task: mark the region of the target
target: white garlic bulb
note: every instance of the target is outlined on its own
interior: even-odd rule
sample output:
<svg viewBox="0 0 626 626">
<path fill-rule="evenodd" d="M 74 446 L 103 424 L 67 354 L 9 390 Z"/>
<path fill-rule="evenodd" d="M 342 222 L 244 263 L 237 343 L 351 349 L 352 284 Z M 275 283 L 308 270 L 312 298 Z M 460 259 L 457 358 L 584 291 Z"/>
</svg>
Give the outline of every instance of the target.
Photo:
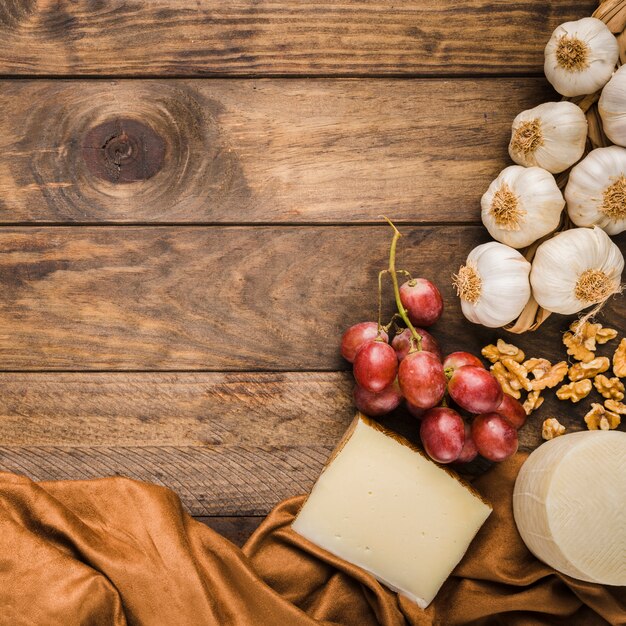
<svg viewBox="0 0 626 626">
<path fill-rule="evenodd" d="M 587 134 L 587 119 L 581 108 L 570 102 L 562 101 L 545 103 L 520 113 L 513 122 L 509 153 L 514 162 L 527 167 L 538 166 L 554 174 L 563 171 L 578 161 L 584 153 Z"/>
<path fill-rule="evenodd" d="M 466 318 L 472 322 L 492 328 L 504 326 L 517 318 L 524 308 L 531 295 L 529 276 L 531 265 L 517 250 L 497 242 L 491 242 L 477 246 L 468 256 L 466 263 L 454 277 L 454 284 L 461 301 L 461 308 Z"/>
<path fill-rule="evenodd" d="M 603 90 L 598 104 L 598 108 L 603 124 L 603 129 L 608 138 L 615 144 L 622 146 L 626 146 L 626 66 L 621 66 L 614 74 Z"/>
<path fill-rule="evenodd" d="M 540 306 L 549 311 L 564 314 L 574 314 L 589 306 L 602 302 L 612 295 L 620 291 L 621 276 L 624 265 L 623 255 L 617 246 L 600 227 L 592 228 L 577 228 L 565 231 L 544 242 L 538 247 L 533 263 L 530 277 L 534 298 Z"/>
<path fill-rule="evenodd" d="M 594 149 L 578 164 L 571 170 L 565 193 L 569 215 L 573 223 L 579 226 L 598 226 L 612 236 L 626 230 L 626 149 L 618 146 Z"/>
<path fill-rule="evenodd" d="M 491 184 L 481 199 L 481 214 L 483 223 L 493 238 L 511 247 L 518 248 L 527 246 L 554 230 L 558 225 L 565 202 L 553 176 L 547 171 L 538 167 L 524 167 L 516 165 L 505 168 Z"/>
<path fill-rule="evenodd" d="M 603 87 L 611 77 L 619 57 L 619 47 L 616 39 L 604 22 L 596 18 L 587 17 L 579 20 L 562 24 L 555 29 L 545 49 L 544 71 L 547 78 L 559 94 L 569 97 L 593 93 Z"/>
</svg>

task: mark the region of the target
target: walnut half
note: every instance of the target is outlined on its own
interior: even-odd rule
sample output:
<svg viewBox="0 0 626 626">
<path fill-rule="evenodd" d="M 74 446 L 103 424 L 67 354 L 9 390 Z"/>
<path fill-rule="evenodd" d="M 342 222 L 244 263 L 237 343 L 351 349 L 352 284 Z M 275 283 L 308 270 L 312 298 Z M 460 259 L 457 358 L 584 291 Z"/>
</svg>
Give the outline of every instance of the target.
<svg viewBox="0 0 626 626">
<path fill-rule="evenodd" d="M 620 425 L 621 419 L 619 415 L 611 411 L 607 411 L 603 405 L 596 403 L 592 403 L 592 409 L 585 415 L 584 419 L 589 430 L 611 430 L 616 428 Z"/>
<path fill-rule="evenodd" d="M 550 440 L 561 435 L 565 433 L 565 427 L 555 418 L 548 418 L 543 422 L 542 429 L 542 438 L 545 440 Z"/>
<path fill-rule="evenodd" d="M 576 381 L 593 378 L 597 375 L 608 370 L 610 366 L 610 362 L 607 357 L 601 356 L 594 359 L 586 363 L 582 362 L 574 364 L 569 370 L 569 377 L 571 381 Z"/>
<path fill-rule="evenodd" d="M 609 378 L 603 374 L 599 374 L 594 379 L 593 383 L 597 391 L 605 398 L 619 401 L 623 400 L 625 388 L 623 383 L 616 377 Z"/>
<path fill-rule="evenodd" d="M 590 379 L 584 379 L 579 381 L 566 384 L 559 388 L 556 393 L 557 397 L 561 400 L 570 400 L 575 403 L 588 396 L 592 388 L 592 383 Z"/>
<path fill-rule="evenodd" d="M 535 410 L 539 408 L 544 402 L 544 398 L 540 396 L 540 391 L 531 391 L 522 405 L 527 415 L 529 415 Z"/>
<path fill-rule="evenodd" d="M 496 345 L 490 344 L 482 349 L 481 354 L 492 363 L 495 363 L 504 359 L 511 359 L 516 362 L 520 363 L 525 360 L 525 355 L 523 351 L 512 344 L 508 344 L 503 339 L 498 339 Z"/>
<path fill-rule="evenodd" d="M 613 369 L 614 373 L 617 377 L 622 378 L 626 377 L 626 338 L 623 338 L 617 348 L 614 354 L 613 359 Z"/>
</svg>

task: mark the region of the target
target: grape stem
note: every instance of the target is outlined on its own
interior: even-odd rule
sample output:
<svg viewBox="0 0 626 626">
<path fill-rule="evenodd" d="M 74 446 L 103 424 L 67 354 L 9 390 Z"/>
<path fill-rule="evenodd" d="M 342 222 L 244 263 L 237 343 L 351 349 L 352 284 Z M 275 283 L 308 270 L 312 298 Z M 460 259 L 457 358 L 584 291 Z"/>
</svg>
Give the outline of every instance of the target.
<svg viewBox="0 0 626 626">
<path fill-rule="evenodd" d="M 401 235 L 399 231 L 388 217 L 382 216 L 394 230 L 394 234 L 392 240 L 390 250 L 388 271 L 391 277 L 397 309 L 400 316 L 410 330 L 412 335 L 411 340 L 411 347 L 410 352 L 422 351 L 422 338 L 413 326 L 401 301 L 397 276 L 398 272 L 409 274 L 403 270 L 396 270 L 395 264 L 396 262 L 396 254 L 397 242 Z M 380 282 L 380 274 L 379 276 L 379 284 Z"/>
</svg>

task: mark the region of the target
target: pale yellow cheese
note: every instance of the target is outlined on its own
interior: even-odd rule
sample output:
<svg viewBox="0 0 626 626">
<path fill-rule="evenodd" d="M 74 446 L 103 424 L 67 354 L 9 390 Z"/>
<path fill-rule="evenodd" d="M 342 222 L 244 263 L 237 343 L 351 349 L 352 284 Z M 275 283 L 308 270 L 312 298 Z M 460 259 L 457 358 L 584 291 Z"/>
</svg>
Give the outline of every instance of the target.
<svg viewBox="0 0 626 626">
<path fill-rule="evenodd" d="M 292 526 L 295 531 L 315 544 L 371 573 L 381 582 L 410 598 L 422 607 L 426 607 L 463 556 L 473 538 L 491 512 L 491 508 L 473 491 L 399 438 L 384 432 L 370 421 L 359 417 L 340 447 L 322 473 Z"/>
<path fill-rule="evenodd" d="M 617 431 L 598 431 L 580 432 L 561 436 L 543 444 L 530 455 L 520 470 L 514 489 L 513 504 L 515 520 L 524 542 L 537 557 L 561 572 L 581 580 L 609 585 L 626 586 L 626 433 Z"/>
</svg>

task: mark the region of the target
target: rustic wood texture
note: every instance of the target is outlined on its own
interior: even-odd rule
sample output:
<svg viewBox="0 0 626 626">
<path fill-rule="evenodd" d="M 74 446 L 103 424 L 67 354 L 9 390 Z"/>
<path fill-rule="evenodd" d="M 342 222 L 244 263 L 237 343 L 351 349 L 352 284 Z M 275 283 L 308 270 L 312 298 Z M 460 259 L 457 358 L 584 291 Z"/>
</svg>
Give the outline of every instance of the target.
<svg viewBox="0 0 626 626">
<path fill-rule="evenodd" d="M 260 516 L 253 517 L 249 516 L 244 517 L 240 516 L 226 516 L 222 517 L 197 517 L 197 520 L 205 524 L 234 543 L 241 548 L 247 540 L 258 527 L 264 518 Z"/>
<path fill-rule="evenodd" d="M 591 14 L 596 4 L 591 0 L 523 0 L 513 3 L 506 0 L 469 0 L 461 7 L 451 0 L 392 0 L 337 2 L 333 0 L 267 0 L 232 2 L 201 0 L 191 3 L 180 0 L 114 0 L 105 2 L 89 0 L 0 0 L 0 73 L 30 75 L 205 75 L 388 75 L 443 74 L 452 75 L 539 72 L 544 47 L 553 29 L 561 22 Z"/>
<path fill-rule="evenodd" d="M 345 368 L 336 348 L 342 331 L 352 323 L 376 316 L 376 275 L 386 267 L 391 230 L 383 225 L 355 227 L 172 227 L 6 228 L 0 231 L 0 286 L 4 295 L 0 305 L 0 359 L 4 369 L 23 370 L 81 369 L 182 370 L 329 370 Z M 430 277 L 441 287 L 448 312 L 435 328 L 446 347 L 476 349 L 494 332 L 465 322 L 450 279 L 475 245 L 489 238 L 484 228 L 477 226 L 404 227 L 398 263 L 413 273 Z M 626 329 L 623 306 L 617 299 L 606 307 L 607 315 L 617 327 Z M 550 331 L 532 335 L 530 341 L 539 347 L 556 334 L 560 320 L 555 317 Z M 388 291 L 386 311 L 391 312 L 392 298 Z"/>
<path fill-rule="evenodd" d="M 263 515 L 281 499 L 310 490 L 330 452 L 353 417 L 349 377 L 344 373 L 236 374 L 20 374 L 0 374 L 0 469 L 24 473 L 36 479 L 80 479 L 117 474 L 165 485 L 177 491 L 187 509 L 195 515 Z"/>
<path fill-rule="evenodd" d="M 508 159 L 507 149 L 512 120 L 519 111 L 556 97 L 544 80 L 533 78 L 467 80 L 326 80 L 10 81 L 0 83 L 0 223 L 301 223 L 374 222 L 381 213 L 391 213 L 398 222 L 479 221 L 479 198 Z"/>
<path fill-rule="evenodd" d="M 120 474 L 172 487 L 192 514 L 241 545 L 268 511 L 281 499 L 308 490 L 353 416 L 351 373 L 337 352 L 341 333 L 350 323 L 376 317 L 375 276 L 386 264 L 390 230 L 378 224 L 381 212 L 404 224 L 398 264 L 440 284 L 447 312 L 433 330 L 446 352 L 463 349 L 475 352 L 501 335 L 533 355 L 559 360 L 566 356 L 559 338 L 570 320 L 553 315 L 537 333 L 516 337 L 465 322 L 449 279 L 473 247 L 489 238 L 477 219 L 480 195 L 505 164 L 511 119 L 521 110 L 557 97 L 541 76 L 544 45 L 556 24 L 592 13 L 594 0 L 470 0 L 461 7 L 450 0 L 309 1 L 265 0 L 239 2 L 163 0 L 0 0 L 0 302 L 0 468 L 40 479 L 84 478 Z M 519 433 L 523 450 L 539 446 L 541 420 L 556 415 L 571 431 L 585 428 L 582 418 L 592 398 L 577 405 L 559 402 L 548 391 L 545 404 Z M 418 424 L 401 409 L 382 421 L 416 442 Z M 614 299 L 600 318 L 626 334 L 624 300 Z M 617 240 L 626 253 L 626 236 Z"/>
<path fill-rule="evenodd" d="M 24 473 L 36 479 L 81 479 L 119 474 L 168 486 L 178 493 L 187 509 L 195 515 L 265 515 L 280 499 L 308 491 L 354 415 L 350 392 L 353 382 L 349 372 L 233 373 L 0 373 L 0 470 Z M 533 449 L 540 444 L 541 423 L 546 415 L 556 415 L 569 431 L 584 430 L 582 417 L 592 397 L 576 406 L 556 400 L 553 392 L 546 392 L 546 405 L 531 417 L 520 433 L 521 449 Z M 418 443 L 418 422 L 401 409 L 380 421 Z M 245 540 L 237 521 L 222 521 L 222 528 Z M 530 345 L 523 337 L 519 344 L 528 350 Z"/>
</svg>

